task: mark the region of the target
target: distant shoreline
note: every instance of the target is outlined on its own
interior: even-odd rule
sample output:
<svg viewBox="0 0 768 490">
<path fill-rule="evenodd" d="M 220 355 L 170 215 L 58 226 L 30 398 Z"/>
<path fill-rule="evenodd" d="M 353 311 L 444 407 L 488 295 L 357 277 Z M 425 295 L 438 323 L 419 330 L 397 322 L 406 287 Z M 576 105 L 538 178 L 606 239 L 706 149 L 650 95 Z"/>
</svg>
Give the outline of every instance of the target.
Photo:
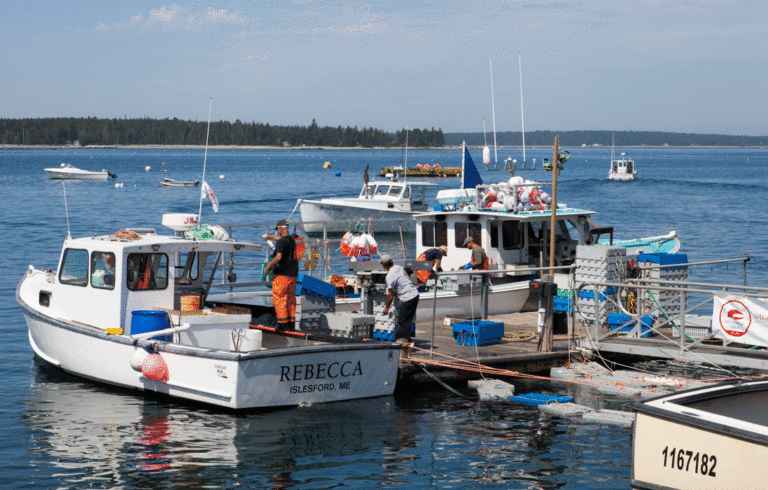
<svg viewBox="0 0 768 490">
<path fill-rule="evenodd" d="M 205 145 L 90 145 L 86 146 L 64 145 L 0 145 L 0 150 L 12 150 L 16 151 L 35 150 L 75 149 L 80 150 L 115 149 L 176 149 L 180 150 L 189 149 L 206 149 Z M 358 147 L 314 146 L 251 146 L 229 145 L 209 145 L 208 150 L 400 150 L 400 147 Z M 733 145 L 719 146 L 697 145 L 675 146 L 670 145 L 654 146 L 650 145 L 632 146 L 621 145 L 621 149 L 642 149 L 646 148 L 657 149 L 675 149 L 690 148 L 695 149 L 718 148 L 729 148 L 762 149 L 766 146 L 737 146 Z M 408 148 L 408 151 L 422 151 L 426 150 L 439 151 L 453 151 L 461 149 L 461 146 L 446 146 L 442 147 L 418 147 Z M 563 145 L 562 149 L 573 151 L 581 149 L 610 149 L 610 146 L 575 146 Z M 518 145 L 498 145 L 497 149 L 523 149 Z M 526 150 L 533 150 L 553 147 L 542 145 L 526 146 Z M 479 149 L 483 146 L 473 145 L 466 145 L 472 149 Z"/>
</svg>

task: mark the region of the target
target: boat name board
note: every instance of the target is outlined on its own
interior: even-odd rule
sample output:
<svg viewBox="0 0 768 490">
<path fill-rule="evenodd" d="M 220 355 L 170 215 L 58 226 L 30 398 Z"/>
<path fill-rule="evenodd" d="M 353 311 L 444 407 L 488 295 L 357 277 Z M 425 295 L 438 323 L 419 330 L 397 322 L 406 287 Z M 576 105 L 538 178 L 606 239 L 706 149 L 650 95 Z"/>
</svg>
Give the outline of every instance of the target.
<svg viewBox="0 0 768 490">
<path fill-rule="evenodd" d="M 334 380 L 335 382 L 319 383 L 313 383 L 301 385 L 294 385 L 290 387 L 290 394 L 306 393 L 351 389 L 349 378 L 363 375 L 362 364 L 360 360 L 355 361 L 294 365 L 291 366 L 287 365 L 281 365 L 280 382 L 306 381 L 319 380 Z M 335 380 L 342 377 L 344 380 L 337 383 Z"/>
</svg>

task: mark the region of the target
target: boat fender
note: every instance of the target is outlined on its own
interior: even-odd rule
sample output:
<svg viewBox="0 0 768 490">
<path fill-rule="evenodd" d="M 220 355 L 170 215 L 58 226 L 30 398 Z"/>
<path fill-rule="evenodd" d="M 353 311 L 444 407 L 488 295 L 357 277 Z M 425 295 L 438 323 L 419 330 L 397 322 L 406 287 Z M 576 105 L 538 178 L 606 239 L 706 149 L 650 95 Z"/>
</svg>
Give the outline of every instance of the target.
<svg viewBox="0 0 768 490">
<path fill-rule="evenodd" d="M 141 364 L 141 373 L 147 378 L 154 381 L 165 383 L 169 380 L 169 376 L 167 364 L 159 353 L 151 353 L 153 354 L 148 354 Z"/>
<path fill-rule="evenodd" d="M 132 354 L 129 360 L 130 365 L 132 369 L 138 372 L 141 372 L 143 363 L 146 357 L 149 355 L 147 351 L 142 348 L 137 348 Z"/>
</svg>

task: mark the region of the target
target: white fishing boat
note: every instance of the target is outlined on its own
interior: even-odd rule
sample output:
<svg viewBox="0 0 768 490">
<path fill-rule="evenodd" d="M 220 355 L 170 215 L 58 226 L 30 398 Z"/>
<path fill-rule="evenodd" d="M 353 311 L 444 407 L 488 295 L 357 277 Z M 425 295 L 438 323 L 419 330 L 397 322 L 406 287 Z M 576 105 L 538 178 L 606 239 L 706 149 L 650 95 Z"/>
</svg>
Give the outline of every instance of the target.
<svg viewBox="0 0 768 490">
<path fill-rule="evenodd" d="M 365 182 L 358 197 L 343 197 L 323 198 L 318 200 L 298 199 L 297 203 L 305 231 L 309 233 L 332 232 L 344 232 L 356 227 L 360 220 L 375 222 L 375 232 L 384 232 L 413 231 L 414 227 L 413 217 L 420 213 L 426 212 L 429 208 L 426 202 L 426 188 L 438 186 L 431 182 L 408 180 L 400 175 L 397 168 L 388 180 Z"/>
<path fill-rule="evenodd" d="M 441 268 L 448 273 L 441 275 L 436 285 L 432 280 L 425 285 L 424 300 L 418 303 L 421 314 L 431 316 L 434 308 L 436 317 L 464 317 L 481 312 L 482 278 L 463 275 L 451 276 L 449 272 L 465 269 L 471 258 L 471 251 L 462 244 L 468 236 L 484 249 L 489 261 L 488 270 L 498 271 L 487 280 L 487 314 L 501 314 L 538 309 L 538 301 L 529 292 L 529 282 L 540 277 L 541 271 L 532 269 L 548 266 L 550 225 L 552 218 L 551 200 L 541 185 L 514 176 L 507 182 L 490 185 L 483 184 L 465 145 L 462 167 L 465 177 L 461 189 L 440 191 L 437 196 L 438 204 L 433 211 L 416 215 L 416 256 L 438 246 L 446 246 L 448 253 L 441 259 Z M 597 228 L 591 217 L 596 212 L 557 204 L 555 231 L 555 266 L 567 266 L 575 263 L 577 247 L 596 243 L 627 247 L 627 255 L 643 253 L 674 253 L 680 246 L 676 233 L 632 240 L 613 240 L 611 228 Z M 554 280 L 564 289 L 568 283 L 568 274 L 557 272 Z M 338 298 L 337 309 L 359 307 L 348 299 Z M 610 230 L 610 238 L 596 240 L 596 230 Z"/>
<path fill-rule="evenodd" d="M 671 490 L 744 489 L 764 489 L 768 480 L 768 466 L 764 462 L 768 456 L 768 416 L 765 409 L 768 399 L 768 380 L 742 380 L 679 392 L 640 402 L 635 405 L 636 417 L 634 426 L 631 487 L 636 489 L 651 490 L 667 489 Z"/>
<path fill-rule="evenodd" d="M 107 180 L 110 178 L 116 178 L 116 175 L 104 169 L 100 171 L 89 171 L 77 168 L 68 163 L 62 163 L 59 168 L 55 167 L 43 169 L 51 179 L 64 180 Z"/>
<path fill-rule="evenodd" d="M 185 181 L 178 181 L 173 179 L 167 178 L 162 179 L 157 182 L 166 187 L 197 187 L 199 184 L 199 180 Z"/>
<path fill-rule="evenodd" d="M 633 180 L 636 173 L 635 164 L 633 160 L 629 159 L 626 153 L 622 152 L 620 159 L 615 159 L 614 153 L 615 147 L 613 143 L 613 137 L 612 140 L 611 165 L 608 178 L 611 180 Z"/>
<path fill-rule="evenodd" d="M 122 230 L 116 234 L 64 240 L 57 270 L 30 266 L 17 288 L 17 299 L 24 311 L 30 344 L 37 356 L 57 369 L 98 382 L 235 409 L 299 405 L 389 395 L 395 390 L 400 344 L 306 335 L 299 332 L 279 333 L 253 325 L 257 310 L 220 305 L 213 309 L 203 309 L 221 256 L 260 251 L 262 246 L 221 237 L 205 239 L 196 234 L 197 215 L 176 214 L 163 216 L 163 224 L 178 232 L 173 235 L 160 235 L 149 229 Z M 272 295 L 267 290 L 254 293 L 270 304 Z M 230 271 L 228 281 L 236 280 Z"/>
</svg>

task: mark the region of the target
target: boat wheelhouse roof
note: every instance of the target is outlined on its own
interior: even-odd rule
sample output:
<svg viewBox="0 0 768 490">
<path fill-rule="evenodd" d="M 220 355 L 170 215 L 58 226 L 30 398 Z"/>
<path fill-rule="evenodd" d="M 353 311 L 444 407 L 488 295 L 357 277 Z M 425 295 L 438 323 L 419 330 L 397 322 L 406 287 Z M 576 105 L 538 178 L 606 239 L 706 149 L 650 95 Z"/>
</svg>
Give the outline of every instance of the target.
<svg viewBox="0 0 768 490">
<path fill-rule="evenodd" d="M 431 182 L 416 180 L 375 180 L 368 182 L 368 186 L 381 185 L 392 185 L 402 187 L 408 186 L 411 187 L 437 187 L 439 184 Z"/>
<path fill-rule="evenodd" d="M 142 229 L 140 230 L 128 230 L 138 232 L 139 239 L 126 239 L 116 238 L 111 235 L 101 235 L 79 238 L 70 238 L 65 241 L 65 247 L 72 248 L 82 247 L 87 249 L 97 246 L 106 250 L 112 250 L 131 249 L 145 247 L 174 248 L 181 250 L 186 249 L 207 252 L 246 250 L 253 250 L 257 251 L 262 249 L 262 245 L 258 244 L 228 240 L 208 239 L 210 240 L 190 239 L 178 236 L 155 234 L 154 230 Z"/>
<path fill-rule="evenodd" d="M 472 215 L 523 221 L 538 221 L 551 218 L 551 210 L 527 210 L 518 212 L 494 211 L 488 209 L 472 211 L 463 210 L 453 211 L 434 211 L 427 213 L 415 215 L 416 220 L 422 220 L 442 216 L 446 217 L 451 216 L 463 216 Z M 597 212 L 567 207 L 564 205 L 559 205 L 557 209 L 556 217 L 563 219 L 574 217 L 587 216 L 595 214 Z"/>
</svg>

